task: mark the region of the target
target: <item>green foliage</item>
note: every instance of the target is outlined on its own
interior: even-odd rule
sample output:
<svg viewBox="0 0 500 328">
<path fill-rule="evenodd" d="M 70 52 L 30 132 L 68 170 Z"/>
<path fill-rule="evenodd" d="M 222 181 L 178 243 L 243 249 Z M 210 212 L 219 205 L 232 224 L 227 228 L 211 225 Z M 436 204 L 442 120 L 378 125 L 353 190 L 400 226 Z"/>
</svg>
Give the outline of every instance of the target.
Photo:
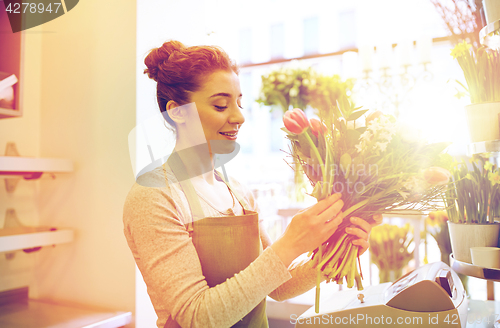
<svg viewBox="0 0 500 328">
<path fill-rule="evenodd" d="M 500 50 L 489 49 L 483 46 L 476 51 L 471 50 L 472 46 L 464 41 L 456 45 L 452 50 L 451 54 L 458 62 L 463 71 L 467 87 L 457 81 L 458 83 L 470 97 L 471 103 L 480 103 L 500 101 Z M 464 93 L 459 93 L 460 96 Z"/>
<path fill-rule="evenodd" d="M 255 101 L 263 105 L 277 107 L 281 108 L 285 112 L 291 108 L 300 108 L 304 109 L 309 106 L 315 109 L 320 110 L 328 109 L 332 104 L 336 104 L 337 99 L 341 96 L 352 90 L 355 81 L 349 79 L 343 82 L 339 75 L 327 76 L 319 74 L 310 67 L 308 68 L 283 68 L 270 72 L 268 75 L 262 76 L 262 86 L 259 98 Z"/>
<path fill-rule="evenodd" d="M 445 195 L 448 216 L 451 222 L 464 223 L 493 223 L 495 218 L 500 217 L 500 169 L 495 167 L 488 161 L 486 161 L 480 157 L 474 157 L 471 162 L 472 170 L 470 170 L 465 162 L 454 162 L 452 166 L 451 172 L 453 176 L 453 181 Z"/>
</svg>

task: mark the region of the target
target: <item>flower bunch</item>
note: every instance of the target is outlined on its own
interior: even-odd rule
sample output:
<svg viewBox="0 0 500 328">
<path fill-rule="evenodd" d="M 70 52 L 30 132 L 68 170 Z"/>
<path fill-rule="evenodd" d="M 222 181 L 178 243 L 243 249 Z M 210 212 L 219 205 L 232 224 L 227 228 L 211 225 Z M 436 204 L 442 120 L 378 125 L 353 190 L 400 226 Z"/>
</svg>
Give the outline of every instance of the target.
<svg viewBox="0 0 500 328">
<path fill-rule="evenodd" d="M 283 67 L 262 76 L 262 85 L 260 95 L 257 102 L 263 105 L 270 106 L 280 106 L 285 113 L 290 107 L 306 108 L 308 106 L 318 109 L 327 108 L 329 103 L 334 103 L 342 95 L 353 88 L 353 80 L 342 81 L 339 75 L 327 76 L 319 74 L 310 67 L 306 68 L 299 68 Z"/>
<path fill-rule="evenodd" d="M 441 254 L 441 261 L 449 265 L 449 256 L 452 252 L 451 243 L 449 233 L 449 229 L 447 224 L 448 218 L 446 211 L 437 211 L 433 212 L 430 212 L 428 216 L 426 217 L 425 222 L 426 229 L 429 233 L 435 240 L 440 250 Z"/>
<path fill-rule="evenodd" d="M 476 51 L 471 51 L 472 46 L 464 41 L 459 43 L 452 49 L 451 54 L 458 62 L 463 71 L 468 88 L 458 82 L 465 90 L 470 95 L 471 103 L 479 103 L 500 101 L 500 50 L 495 50 L 482 46 Z"/>
<path fill-rule="evenodd" d="M 447 207 L 447 214 L 451 222 L 460 223 L 493 223 L 495 218 L 500 217 L 500 168 L 496 168 L 492 163 L 478 156 L 474 156 L 471 160 L 472 171 L 465 162 L 453 162 L 451 170 L 453 180 L 444 197 Z"/>
<path fill-rule="evenodd" d="M 359 248 L 351 243 L 353 237 L 346 234 L 345 229 L 349 224 L 348 216 L 355 216 L 370 222 L 374 214 L 391 213 L 403 214 L 409 210 L 431 211 L 441 208 L 441 193 L 444 189 L 449 176 L 443 168 L 438 169 L 439 155 L 446 147 L 448 143 L 426 144 L 420 141 L 406 141 L 394 117 L 377 112 L 369 115 L 364 123 L 360 123 L 362 116 L 368 112 L 353 106 L 344 96 L 329 112 L 323 111 L 319 121 L 313 124 L 300 109 L 294 109 L 284 116 L 285 131 L 292 146 L 291 155 L 296 163 L 300 164 L 313 187 L 311 195 L 319 201 L 334 193 L 341 193 L 344 204 L 343 213 L 344 220 L 335 233 L 320 247 L 310 252 L 311 259 L 310 264 L 318 270 L 316 307 L 318 307 L 319 285 L 323 278 L 328 282 L 335 281 L 340 284 L 346 279 L 348 288 L 353 287 L 355 280 L 358 289 L 362 289 L 361 275 L 356 264 Z"/>
<path fill-rule="evenodd" d="M 396 225 L 384 224 L 373 228 L 370 237 L 370 247 L 371 261 L 379 268 L 380 283 L 388 282 L 397 279 L 401 276 L 403 267 L 407 265 L 409 261 L 413 258 L 413 250 L 410 251 L 411 245 L 414 248 L 410 226 L 407 222 L 402 228 Z M 396 273 L 394 277 L 390 277 L 390 271 Z"/>
</svg>

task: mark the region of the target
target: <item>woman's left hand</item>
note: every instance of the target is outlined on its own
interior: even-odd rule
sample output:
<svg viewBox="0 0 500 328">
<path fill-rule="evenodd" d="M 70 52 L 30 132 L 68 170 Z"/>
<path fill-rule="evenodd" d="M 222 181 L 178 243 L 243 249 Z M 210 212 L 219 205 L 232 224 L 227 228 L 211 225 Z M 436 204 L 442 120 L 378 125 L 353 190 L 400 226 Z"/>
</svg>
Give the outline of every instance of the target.
<svg viewBox="0 0 500 328">
<path fill-rule="evenodd" d="M 346 228 L 346 233 L 350 234 L 359 238 L 353 240 L 352 243 L 353 245 L 360 246 L 359 255 L 363 254 L 369 247 L 369 237 L 372 227 L 378 225 L 382 222 L 382 218 L 383 218 L 381 214 L 377 214 L 372 217 L 372 220 L 369 222 L 357 217 L 351 217 L 350 220 L 353 225 Z"/>
</svg>

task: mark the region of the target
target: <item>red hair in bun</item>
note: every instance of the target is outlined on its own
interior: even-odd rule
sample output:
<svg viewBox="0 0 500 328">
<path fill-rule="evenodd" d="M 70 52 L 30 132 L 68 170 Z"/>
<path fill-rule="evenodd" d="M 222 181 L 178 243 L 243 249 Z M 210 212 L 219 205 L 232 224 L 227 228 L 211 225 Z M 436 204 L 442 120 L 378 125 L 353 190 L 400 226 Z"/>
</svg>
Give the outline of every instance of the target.
<svg viewBox="0 0 500 328">
<path fill-rule="evenodd" d="M 171 100 L 175 101 L 178 105 L 183 105 L 190 102 L 190 93 L 198 91 L 201 87 L 204 78 L 214 72 L 220 70 L 232 71 L 238 74 L 239 70 L 237 66 L 222 49 L 216 46 L 197 46 L 187 47 L 178 41 L 169 41 L 164 43 L 161 47 L 152 49 L 146 57 L 144 62 L 147 67 L 144 71 L 149 77 L 157 82 L 157 101 L 161 112 L 166 111 L 166 104 Z M 171 126 L 175 127 L 175 123 L 166 115 L 164 115 Z"/>
</svg>

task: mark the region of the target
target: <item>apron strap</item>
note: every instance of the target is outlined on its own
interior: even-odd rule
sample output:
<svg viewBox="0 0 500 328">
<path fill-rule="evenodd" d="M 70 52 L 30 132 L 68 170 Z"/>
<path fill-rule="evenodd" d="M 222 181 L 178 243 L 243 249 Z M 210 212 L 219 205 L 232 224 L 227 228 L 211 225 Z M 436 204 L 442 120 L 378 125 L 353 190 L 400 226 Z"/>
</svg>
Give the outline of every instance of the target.
<svg viewBox="0 0 500 328">
<path fill-rule="evenodd" d="M 169 165 L 180 184 L 182 190 L 187 198 L 192 216 L 189 223 L 191 223 L 197 220 L 205 218 L 205 216 L 198 197 L 188 175 L 184 165 L 178 153 L 174 151 L 167 160 L 167 164 Z M 245 199 L 241 197 L 239 193 L 235 192 L 230 185 L 216 169 L 214 173 L 218 179 L 225 183 L 231 193 L 236 197 L 242 208 L 244 214 L 247 214 L 248 208 L 248 204 Z"/>
<path fill-rule="evenodd" d="M 217 170 L 214 170 L 215 174 L 220 180 L 224 182 L 232 194 L 234 194 L 241 206 L 244 214 L 248 214 L 245 212 L 248 211 L 248 204 L 245 199 L 240 196 L 239 193 L 235 192 L 231 187 L 230 185 Z"/>
<path fill-rule="evenodd" d="M 203 219 L 205 216 L 198 197 L 188 175 L 184 165 L 178 153 L 174 152 L 168 157 L 167 164 L 169 165 L 180 184 L 182 190 L 187 198 L 190 209 L 192 215 L 189 224 L 197 220 Z"/>
</svg>

